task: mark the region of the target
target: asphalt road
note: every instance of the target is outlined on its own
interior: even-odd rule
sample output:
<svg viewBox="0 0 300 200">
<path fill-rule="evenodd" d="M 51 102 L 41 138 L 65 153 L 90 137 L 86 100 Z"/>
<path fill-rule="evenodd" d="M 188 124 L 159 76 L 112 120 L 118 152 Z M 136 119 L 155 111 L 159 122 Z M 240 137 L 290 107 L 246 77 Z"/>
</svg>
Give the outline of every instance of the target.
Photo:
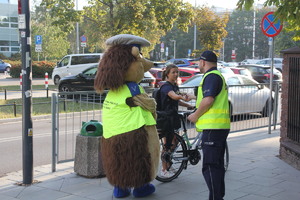
<svg viewBox="0 0 300 200">
<path fill-rule="evenodd" d="M 20 79 L 16 78 L 11 78 L 10 76 L 3 74 L 5 73 L 0 73 L 0 86 L 16 85 L 20 85 Z M 32 85 L 44 85 L 45 83 L 45 79 L 43 78 L 33 78 L 32 83 Z M 51 78 L 48 79 L 48 84 L 50 85 L 54 85 L 54 84 Z"/>
</svg>

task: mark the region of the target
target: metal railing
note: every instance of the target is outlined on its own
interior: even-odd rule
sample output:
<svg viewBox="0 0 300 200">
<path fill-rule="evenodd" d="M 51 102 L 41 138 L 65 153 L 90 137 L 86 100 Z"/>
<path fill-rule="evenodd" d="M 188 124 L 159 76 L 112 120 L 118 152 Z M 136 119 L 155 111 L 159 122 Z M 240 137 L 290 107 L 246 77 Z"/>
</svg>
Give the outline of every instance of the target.
<svg viewBox="0 0 300 200">
<path fill-rule="evenodd" d="M 76 92 L 70 93 L 56 93 L 52 94 L 52 133 L 53 137 L 52 142 L 53 151 L 52 158 L 52 171 L 56 171 L 56 164 L 72 160 L 74 160 L 75 154 L 76 136 L 80 133 L 82 121 L 88 122 L 86 121 L 95 120 L 102 121 L 102 103 L 105 96 L 100 96 L 93 92 Z M 262 116 L 263 109 L 256 112 L 239 114 L 231 117 L 231 132 L 234 132 L 263 127 L 269 126 L 269 117 Z M 272 126 L 276 129 L 276 124 L 280 123 L 281 103 L 279 88 L 279 86 L 274 86 L 275 90 L 273 96 L 273 111 L 270 116 L 272 119 Z M 251 98 L 251 102 L 248 106 L 249 110 L 254 110 L 254 107 L 261 103 L 261 96 L 251 96 L 253 89 L 241 86 L 229 86 L 238 91 L 236 95 L 240 95 L 241 101 L 246 101 L 241 97 L 247 93 L 249 98 Z M 196 131 L 193 125 L 189 125 L 189 135 Z M 257 87 L 263 90 L 264 84 L 258 85 L 248 85 L 250 86 Z M 193 91 L 195 88 L 181 88 L 182 91 Z M 195 101 L 191 101 L 190 104 L 195 104 Z M 229 87 L 229 93 L 231 90 Z"/>
</svg>

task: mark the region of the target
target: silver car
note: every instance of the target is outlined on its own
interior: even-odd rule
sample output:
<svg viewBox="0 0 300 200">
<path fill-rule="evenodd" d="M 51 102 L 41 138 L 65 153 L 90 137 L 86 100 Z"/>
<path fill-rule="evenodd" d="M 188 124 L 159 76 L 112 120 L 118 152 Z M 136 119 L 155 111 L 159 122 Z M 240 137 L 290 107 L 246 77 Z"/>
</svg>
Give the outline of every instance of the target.
<svg viewBox="0 0 300 200">
<path fill-rule="evenodd" d="M 263 85 L 261 85 L 255 80 L 242 75 L 232 74 L 222 74 L 225 78 L 228 89 L 228 97 L 230 108 L 230 112 L 231 116 L 236 115 L 254 113 L 259 113 L 263 116 L 269 116 L 269 104 L 270 94 L 271 94 L 269 89 Z M 203 77 L 203 74 L 199 74 L 194 76 L 179 86 L 181 93 L 192 93 L 196 94 L 197 87 L 198 87 Z M 272 103 L 274 98 L 272 92 Z"/>
</svg>

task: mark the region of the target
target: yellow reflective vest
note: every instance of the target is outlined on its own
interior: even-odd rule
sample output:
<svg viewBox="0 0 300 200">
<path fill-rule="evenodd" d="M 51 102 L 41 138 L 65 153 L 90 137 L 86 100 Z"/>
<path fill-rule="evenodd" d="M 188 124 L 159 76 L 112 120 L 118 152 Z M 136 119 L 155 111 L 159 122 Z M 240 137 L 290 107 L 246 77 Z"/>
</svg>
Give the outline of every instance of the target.
<svg viewBox="0 0 300 200">
<path fill-rule="evenodd" d="M 218 70 L 214 70 L 205 74 L 202 79 L 198 88 L 198 94 L 197 98 L 196 107 L 198 108 L 200 103 L 203 98 L 202 86 L 205 78 L 208 75 L 213 73 L 218 75 L 222 78 L 223 82 L 223 85 L 220 93 L 216 96 L 213 104 L 208 111 L 203 114 L 198 120 L 196 123 L 196 127 L 198 131 L 201 131 L 207 129 L 230 129 L 230 124 L 229 107 L 228 96 L 228 92 L 225 80 L 221 74 Z"/>
<path fill-rule="evenodd" d="M 140 106 L 134 107 L 129 107 L 126 103 L 126 98 L 132 97 L 131 93 L 127 85 L 125 83 L 121 88 L 116 91 L 109 91 L 107 95 L 103 104 L 102 122 L 103 124 L 103 138 L 109 138 L 113 136 L 128 132 L 139 128 L 145 125 L 155 125 L 156 122 L 150 111 L 142 109 Z M 143 87 L 139 86 L 141 93 L 144 93 Z"/>
</svg>

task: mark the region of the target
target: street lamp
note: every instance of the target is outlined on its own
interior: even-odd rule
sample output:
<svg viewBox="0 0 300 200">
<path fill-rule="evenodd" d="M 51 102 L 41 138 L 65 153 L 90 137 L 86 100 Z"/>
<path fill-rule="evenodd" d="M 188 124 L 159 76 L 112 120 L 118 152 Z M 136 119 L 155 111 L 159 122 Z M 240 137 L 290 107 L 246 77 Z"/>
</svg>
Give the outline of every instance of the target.
<svg viewBox="0 0 300 200">
<path fill-rule="evenodd" d="M 171 42 L 174 42 L 174 60 L 176 57 L 176 40 L 171 40 Z"/>
</svg>

